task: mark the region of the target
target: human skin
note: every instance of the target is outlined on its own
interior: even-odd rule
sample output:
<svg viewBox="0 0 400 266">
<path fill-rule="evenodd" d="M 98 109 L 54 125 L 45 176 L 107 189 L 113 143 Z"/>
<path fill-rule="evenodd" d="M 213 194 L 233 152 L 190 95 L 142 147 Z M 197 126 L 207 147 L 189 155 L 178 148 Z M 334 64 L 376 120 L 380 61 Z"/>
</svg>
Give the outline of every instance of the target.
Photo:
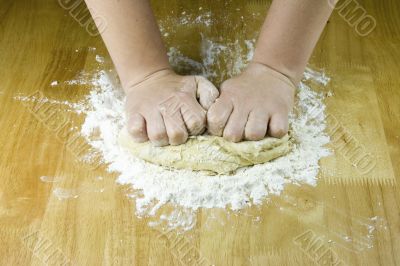
<svg viewBox="0 0 400 266">
<path fill-rule="evenodd" d="M 222 83 L 220 90 L 220 96 L 210 108 L 207 115 L 208 129 L 211 134 L 222 136 L 231 141 L 237 142 L 244 139 L 251 140 L 260 140 L 267 134 L 271 136 L 280 138 L 288 132 L 288 115 L 293 109 L 295 88 L 298 84 L 307 63 L 323 29 L 333 9 L 333 5 L 329 1 L 313 0 L 274 0 L 269 10 L 265 21 L 263 25 L 257 42 L 254 57 L 246 69 L 239 75 Z"/>
<path fill-rule="evenodd" d="M 241 74 L 226 81 L 221 86 L 219 99 L 215 101 L 219 94 L 217 90 L 209 81 L 197 76 L 179 76 L 171 69 L 162 40 L 148 0 L 121 0 L 117 1 L 105 0 L 101 1 L 85 0 L 93 17 L 101 16 L 107 20 L 107 27 L 101 34 L 114 63 L 127 96 L 126 107 L 127 127 L 135 141 L 141 142 L 149 140 L 158 146 L 169 145 L 178 145 L 184 143 L 189 135 L 201 134 L 207 126 L 209 132 L 235 142 L 245 139 L 256 140 L 264 138 L 267 134 L 274 137 L 281 137 L 288 132 L 288 115 L 293 107 L 294 93 L 308 60 L 332 10 L 328 1 L 314 0 L 274 0 L 260 33 L 257 43 L 254 58 Z M 167 103 L 175 102 L 182 103 L 178 106 Z"/>
<path fill-rule="evenodd" d="M 149 140 L 156 146 L 173 145 L 178 145 L 186 142 L 188 135 L 196 135 L 204 132 L 206 125 L 206 111 L 219 95 L 218 91 L 211 82 L 202 77 L 196 76 L 182 76 L 175 73 L 169 64 L 165 48 L 163 43 L 148 0 L 121 0 L 117 1 L 105 0 L 85 0 L 94 19 L 99 16 L 106 20 L 107 26 L 101 34 L 119 75 L 122 85 L 127 97 L 126 104 L 127 128 L 136 142 L 143 142 Z"/>
</svg>

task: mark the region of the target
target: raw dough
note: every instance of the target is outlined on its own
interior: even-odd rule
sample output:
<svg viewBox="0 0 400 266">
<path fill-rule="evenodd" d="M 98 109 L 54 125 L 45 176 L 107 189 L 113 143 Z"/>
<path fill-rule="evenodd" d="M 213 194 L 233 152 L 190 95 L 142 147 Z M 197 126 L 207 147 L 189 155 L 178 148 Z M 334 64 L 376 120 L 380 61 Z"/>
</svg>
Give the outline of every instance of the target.
<svg viewBox="0 0 400 266">
<path fill-rule="evenodd" d="M 127 131 L 123 129 L 120 134 L 119 139 L 120 146 L 127 148 L 133 155 L 146 161 L 152 163 L 166 167 L 178 169 L 186 169 L 200 171 L 205 171 L 209 174 L 232 174 L 239 168 L 263 163 L 284 155 L 288 153 L 291 149 L 291 143 L 289 134 L 280 139 L 268 137 L 259 141 L 247 141 L 236 143 L 229 142 L 221 137 L 211 136 L 202 136 L 190 137 L 186 143 L 182 145 L 176 146 L 154 147 L 150 142 L 140 143 L 134 142 Z"/>
</svg>

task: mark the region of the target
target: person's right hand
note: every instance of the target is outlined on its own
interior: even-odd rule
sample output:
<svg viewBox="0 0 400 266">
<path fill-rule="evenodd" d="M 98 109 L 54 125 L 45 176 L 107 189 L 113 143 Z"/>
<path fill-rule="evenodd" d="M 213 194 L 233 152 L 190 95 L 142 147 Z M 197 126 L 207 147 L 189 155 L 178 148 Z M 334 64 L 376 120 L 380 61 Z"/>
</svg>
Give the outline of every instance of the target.
<svg viewBox="0 0 400 266">
<path fill-rule="evenodd" d="M 182 76 L 175 73 L 171 70 L 167 69 L 156 72 L 137 84 L 125 88 L 126 94 L 126 103 L 127 127 L 128 130 L 136 142 L 144 142 L 150 140 L 155 146 L 176 145 L 185 143 L 189 135 L 197 135 L 204 132 L 206 125 L 206 112 L 211 105 L 219 95 L 218 91 L 212 83 L 203 77 L 199 76 Z"/>
</svg>

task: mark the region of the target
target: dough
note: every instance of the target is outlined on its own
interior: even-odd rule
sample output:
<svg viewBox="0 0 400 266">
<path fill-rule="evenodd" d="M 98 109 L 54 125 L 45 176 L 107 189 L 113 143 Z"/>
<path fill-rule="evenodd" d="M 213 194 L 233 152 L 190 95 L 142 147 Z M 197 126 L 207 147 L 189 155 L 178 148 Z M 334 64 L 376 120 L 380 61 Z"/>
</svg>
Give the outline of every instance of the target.
<svg viewBox="0 0 400 266">
<path fill-rule="evenodd" d="M 268 137 L 259 141 L 247 141 L 236 143 L 229 142 L 221 137 L 211 136 L 202 136 L 190 137 L 186 143 L 178 146 L 155 147 L 150 142 L 140 143 L 134 142 L 127 131 L 124 128 L 119 135 L 119 142 L 121 146 L 126 148 L 135 156 L 148 162 L 170 168 L 181 169 L 186 169 L 198 171 L 204 171 L 208 174 L 232 174 L 239 168 L 264 163 L 286 154 L 291 150 L 291 143 L 289 134 L 280 139 Z"/>
</svg>

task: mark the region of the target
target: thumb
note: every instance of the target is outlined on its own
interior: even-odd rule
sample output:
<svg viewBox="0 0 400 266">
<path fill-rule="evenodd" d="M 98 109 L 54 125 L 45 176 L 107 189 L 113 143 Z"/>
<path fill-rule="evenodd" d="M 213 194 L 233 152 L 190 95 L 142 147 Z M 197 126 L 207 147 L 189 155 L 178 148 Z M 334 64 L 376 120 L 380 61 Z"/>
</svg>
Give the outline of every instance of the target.
<svg viewBox="0 0 400 266">
<path fill-rule="evenodd" d="M 219 96 L 219 92 L 217 88 L 208 80 L 205 78 L 201 76 L 195 76 L 195 79 L 197 86 L 196 96 L 199 101 L 199 102 L 204 109 L 208 110 L 218 97 Z"/>
</svg>

